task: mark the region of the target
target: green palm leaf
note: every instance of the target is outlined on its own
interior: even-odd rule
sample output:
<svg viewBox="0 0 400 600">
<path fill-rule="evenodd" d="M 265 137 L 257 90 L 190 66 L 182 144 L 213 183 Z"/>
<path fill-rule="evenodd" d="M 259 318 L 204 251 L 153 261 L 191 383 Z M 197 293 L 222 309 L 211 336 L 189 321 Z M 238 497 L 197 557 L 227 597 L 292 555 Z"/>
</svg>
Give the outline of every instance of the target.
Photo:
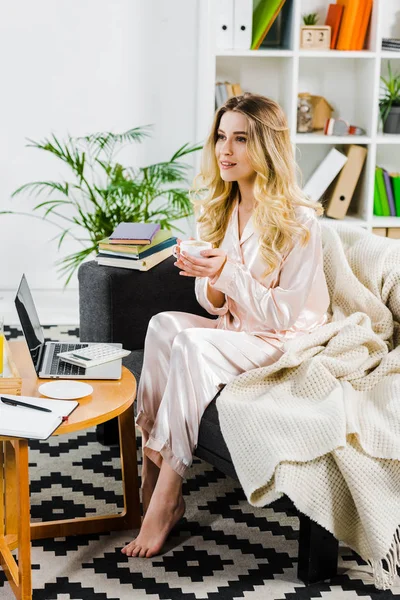
<svg viewBox="0 0 400 600">
<path fill-rule="evenodd" d="M 120 222 L 159 222 L 162 229 L 172 230 L 172 226 L 182 233 L 172 222 L 191 216 L 193 212 L 187 189 L 187 178 L 193 166 L 181 160 L 202 148 L 202 146 L 185 144 L 176 151 L 170 160 L 143 167 L 122 165 L 113 157 L 124 145 L 141 142 L 148 136 L 151 125 L 129 129 L 124 133 L 101 132 L 75 138 L 68 136 L 63 141 L 53 134 L 40 141 L 28 140 L 28 146 L 51 154 L 66 164 L 72 174 L 71 181 L 36 181 L 23 184 L 13 192 L 12 197 L 25 196 L 39 199 L 32 209 L 36 214 L 1 210 L 0 214 L 24 214 L 46 220 L 56 226 L 61 231 L 56 237 L 60 249 L 66 238 L 71 237 L 85 247 L 57 261 L 60 273 L 67 276 L 66 286 L 79 265 L 95 251 L 99 240 L 109 236 Z"/>
</svg>

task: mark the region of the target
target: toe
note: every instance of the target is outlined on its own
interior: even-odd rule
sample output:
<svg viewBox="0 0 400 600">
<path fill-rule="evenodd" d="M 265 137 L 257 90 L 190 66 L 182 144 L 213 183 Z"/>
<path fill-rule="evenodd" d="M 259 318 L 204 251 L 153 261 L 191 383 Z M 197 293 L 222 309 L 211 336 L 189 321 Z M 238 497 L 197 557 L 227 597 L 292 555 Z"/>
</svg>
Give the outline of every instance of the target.
<svg viewBox="0 0 400 600">
<path fill-rule="evenodd" d="M 145 548 L 141 548 L 139 555 L 139 557 L 143 558 L 146 557 L 146 553 L 147 549 Z"/>
<path fill-rule="evenodd" d="M 141 546 L 135 546 L 134 550 L 133 550 L 131 555 L 132 557 L 136 557 L 140 555 L 141 550 Z"/>
<path fill-rule="evenodd" d="M 131 556 L 134 549 L 136 545 L 135 541 L 132 541 L 122 549 L 122 552 L 128 556 Z"/>
</svg>

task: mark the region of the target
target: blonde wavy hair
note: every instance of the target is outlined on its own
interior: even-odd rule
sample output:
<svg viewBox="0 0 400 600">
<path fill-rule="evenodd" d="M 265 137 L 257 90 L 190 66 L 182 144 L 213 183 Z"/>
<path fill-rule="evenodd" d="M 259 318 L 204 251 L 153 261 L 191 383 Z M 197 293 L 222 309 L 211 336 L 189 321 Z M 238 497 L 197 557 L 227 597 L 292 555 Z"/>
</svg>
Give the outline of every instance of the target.
<svg viewBox="0 0 400 600">
<path fill-rule="evenodd" d="M 211 242 L 214 247 L 219 247 L 223 240 L 235 199 L 239 191 L 237 182 L 225 182 L 221 177 L 215 150 L 222 115 L 228 111 L 239 112 L 246 117 L 248 125 L 248 139 L 246 148 L 249 159 L 256 173 L 254 188 L 255 205 L 253 215 L 253 223 L 260 236 L 260 253 L 267 266 L 264 277 L 277 268 L 281 261 L 293 247 L 295 238 L 300 239 L 301 245 L 306 246 L 310 238 L 309 230 L 296 219 L 295 206 L 304 206 L 313 208 L 318 216 L 324 212 L 321 204 L 309 200 L 301 190 L 296 179 L 296 165 L 293 153 L 287 121 L 282 108 L 274 101 L 258 94 L 244 93 L 243 95 L 228 99 L 216 112 L 211 130 L 203 149 L 200 172 L 195 178 L 189 194 L 192 202 L 199 227 L 201 239 Z"/>
</svg>

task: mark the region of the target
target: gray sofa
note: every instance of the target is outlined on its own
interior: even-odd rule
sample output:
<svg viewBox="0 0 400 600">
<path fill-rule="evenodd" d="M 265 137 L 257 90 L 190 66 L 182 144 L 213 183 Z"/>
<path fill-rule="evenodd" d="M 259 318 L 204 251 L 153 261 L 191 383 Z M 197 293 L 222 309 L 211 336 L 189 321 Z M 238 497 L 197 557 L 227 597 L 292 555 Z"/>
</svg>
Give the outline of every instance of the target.
<svg viewBox="0 0 400 600">
<path fill-rule="evenodd" d="M 145 273 L 126 269 L 100 266 L 94 261 L 83 263 L 79 269 L 80 340 L 90 342 L 119 342 L 132 352 L 124 361 L 124 365 L 132 372 L 139 381 L 143 358 L 143 347 L 148 323 L 152 316 L 162 311 L 175 310 L 197 314 L 210 317 L 195 300 L 193 279 L 179 276 L 178 270 L 173 264 L 175 260 L 173 256 Z M 337 573 L 338 542 L 331 534 L 303 515 L 299 513 L 300 525 L 298 567 L 298 578 L 307 584 L 333 577 Z M 202 418 L 196 455 L 228 476 L 237 479 L 236 473 L 220 430 L 215 397 L 206 410 Z M 97 437 L 100 442 L 106 444 L 116 443 L 118 439 L 116 419 L 97 427 Z"/>
</svg>

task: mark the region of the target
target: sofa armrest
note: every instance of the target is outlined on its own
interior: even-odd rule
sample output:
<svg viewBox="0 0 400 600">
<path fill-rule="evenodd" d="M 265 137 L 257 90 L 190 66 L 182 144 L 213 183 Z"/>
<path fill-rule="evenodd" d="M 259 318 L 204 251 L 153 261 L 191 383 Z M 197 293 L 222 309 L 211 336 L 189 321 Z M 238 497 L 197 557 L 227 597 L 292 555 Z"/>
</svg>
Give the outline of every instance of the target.
<svg viewBox="0 0 400 600">
<path fill-rule="evenodd" d="M 126 349 L 133 350 L 143 348 L 148 323 L 153 315 L 163 311 L 181 311 L 211 317 L 197 302 L 194 291 L 194 278 L 179 276 L 179 270 L 174 266 L 175 258 L 171 257 L 146 272 L 137 271 L 113 267 L 100 266 L 94 261 L 84 262 L 78 270 L 80 323 L 80 340 L 87 342 L 121 342 Z"/>
</svg>

